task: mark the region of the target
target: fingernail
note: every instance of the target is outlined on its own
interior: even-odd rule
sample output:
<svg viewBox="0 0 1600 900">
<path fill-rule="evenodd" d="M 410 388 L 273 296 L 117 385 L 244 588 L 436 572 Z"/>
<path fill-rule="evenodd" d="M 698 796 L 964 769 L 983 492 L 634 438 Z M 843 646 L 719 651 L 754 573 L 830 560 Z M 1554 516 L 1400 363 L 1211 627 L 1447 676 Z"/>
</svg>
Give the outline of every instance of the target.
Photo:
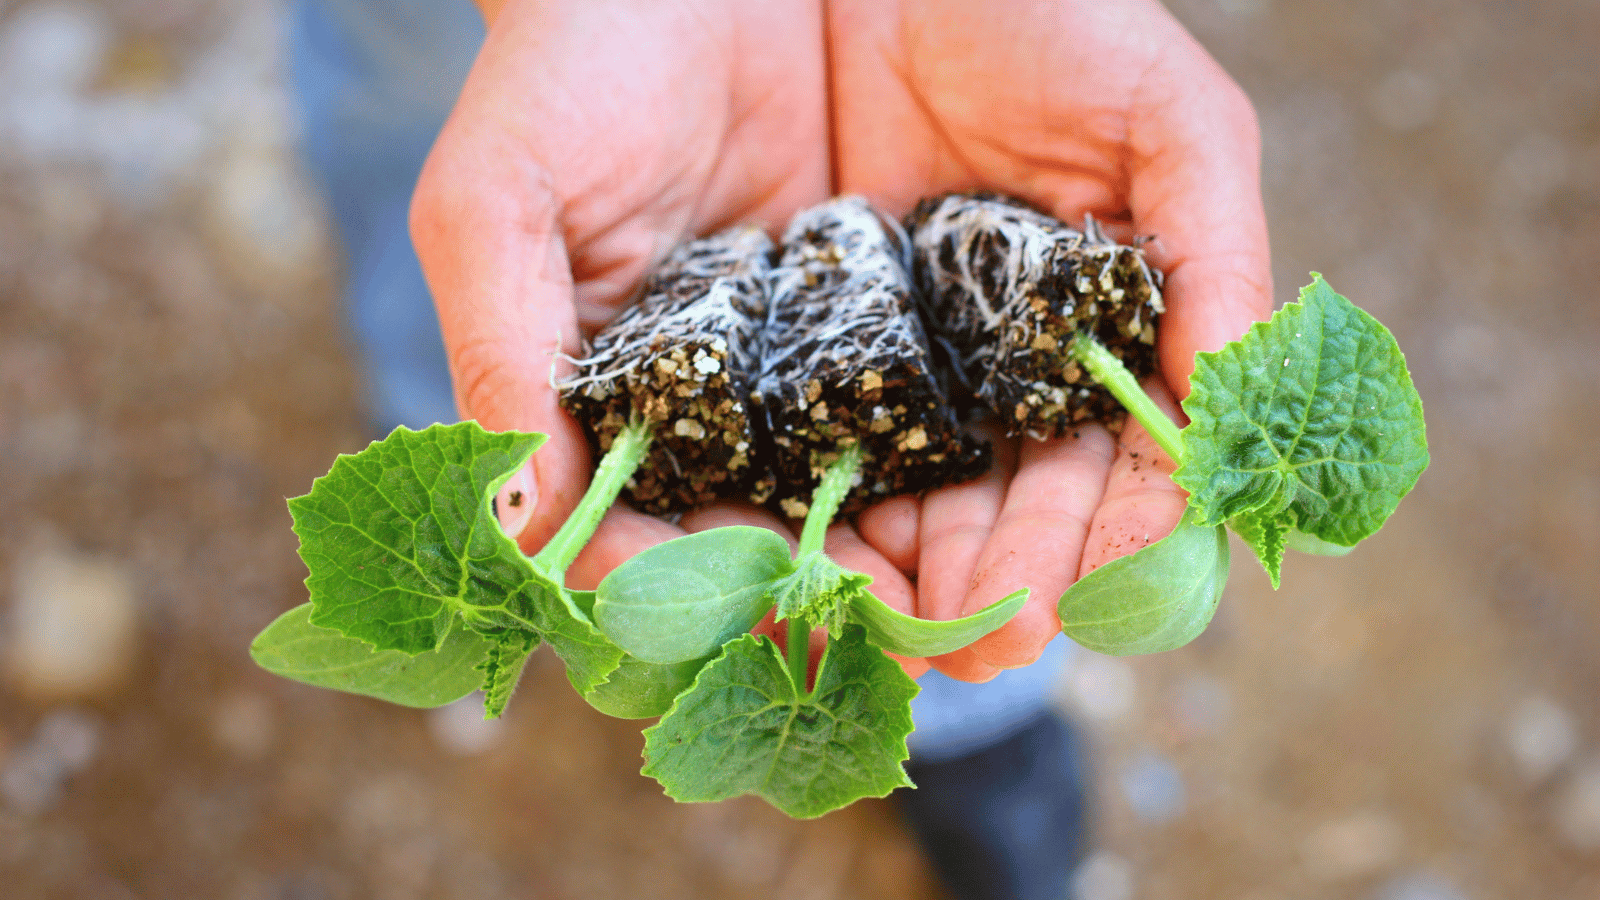
<svg viewBox="0 0 1600 900">
<path fill-rule="evenodd" d="M 532 469 L 532 460 L 510 477 L 500 489 L 494 500 L 494 509 L 504 532 L 513 539 L 517 538 L 530 521 L 537 504 L 538 497 L 537 486 Z"/>
</svg>

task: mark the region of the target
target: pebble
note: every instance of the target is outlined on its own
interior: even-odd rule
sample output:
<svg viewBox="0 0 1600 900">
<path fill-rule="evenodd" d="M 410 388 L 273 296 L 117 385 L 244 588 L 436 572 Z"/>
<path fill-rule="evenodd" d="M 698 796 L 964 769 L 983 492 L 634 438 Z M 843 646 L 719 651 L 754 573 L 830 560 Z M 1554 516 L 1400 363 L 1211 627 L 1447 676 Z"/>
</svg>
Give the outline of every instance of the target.
<svg viewBox="0 0 1600 900">
<path fill-rule="evenodd" d="M 325 241 L 323 209 L 286 150 L 231 148 L 212 166 L 207 195 L 211 220 L 235 265 L 242 265 L 269 283 L 277 283 L 286 277 L 309 271 L 318 261 Z"/>
<path fill-rule="evenodd" d="M 1555 822 L 1559 836 L 1574 850 L 1592 853 L 1600 850 L 1600 757 L 1587 761 L 1575 771 L 1557 795 L 1554 806 Z"/>
<path fill-rule="evenodd" d="M 485 711 L 482 694 L 476 692 L 458 701 L 429 711 L 427 720 L 430 733 L 442 750 L 461 756 L 473 756 L 487 752 L 499 744 L 504 736 L 506 723 L 503 719 L 488 720 L 484 718 Z"/>
<path fill-rule="evenodd" d="M 123 565 L 115 561 L 64 550 L 46 538 L 24 553 L 15 573 L 5 672 L 18 694 L 33 700 L 52 701 L 85 699 L 101 695 L 121 682 L 131 667 L 137 644 L 137 613 L 131 576 Z"/>
<path fill-rule="evenodd" d="M 1136 680 L 1132 667 L 1123 660 L 1086 651 L 1076 654 L 1065 681 L 1068 702 L 1080 712 L 1091 719 L 1107 722 L 1119 719 L 1127 715 L 1133 707 L 1136 694 Z"/>
<path fill-rule="evenodd" d="M 1328 822 L 1312 830 L 1305 840 L 1301 849 L 1302 858 L 1310 875 L 1320 881 L 1335 881 L 1371 875 L 1393 864 L 1399 855 L 1403 840 L 1403 830 L 1390 815 L 1381 811 L 1368 810 Z"/>
<path fill-rule="evenodd" d="M 1570 175 L 1571 161 L 1565 145 L 1547 133 L 1534 130 L 1520 138 L 1505 155 L 1491 181 L 1490 198 L 1495 205 L 1514 210 L 1530 209 L 1542 203 L 1557 191 Z"/>
<path fill-rule="evenodd" d="M 1146 751 L 1137 755 L 1123 768 L 1119 781 L 1125 800 L 1138 818 L 1149 824 L 1162 824 L 1177 818 L 1184 810 L 1186 802 L 1185 783 L 1176 766 L 1166 757 L 1153 751 Z"/>
<path fill-rule="evenodd" d="M 1436 81 L 1426 73 L 1403 68 L 1386 76 L 1373 91 L 1370 100 L 1373 111 L 1379 120 L 1394 133 L 1406 134 L 1431 124 L 1437 117 L 1440 91 Z"/>
<path fill-rule="evenodd" d="M 1454 886 L 1434 875 L 1427 873 L 1408 873 L 1396 877 L 1382 885 L 1374 896 L 1374 900 L 1468 900 L 1467 896 Z"/>
<path fill-rule="evenodd" d="M 248 760 L 261 760 L 271 751 L 276 735 L 276 721 L 269 701 L 261 695 L 250 692 L 238 692 L 221 699 L 213 710 L 211 722 L 212 736 L 219 746 L 233 755 Z"/>
<path fill-rule="evenodd" d="M 1570 760 L 1578 748 L 1578 732 L 1573 714 L 1543 695 L 1530 695 L 1519 701 L 1505 723 L 1504 736 L 1507 747 L 1520 774 L 1530 782 L 1540 782 Z"/>
<path fill-rule="evenodd" d="M 24 815 L 37 815 L 47 811 L 57 803 L 67 779 L 87 767 L 93 760 L 99 748 L 101 730 L 98 721 L 86 713 L 71 709 L 60 709 L 51 712 L 39 724 L 32 737 L 11 754 L 0 771 L 0 794 L 9 806 Z"/>
<path fill-rule="evenodd" d="M 1124 857 L 1110 851 L 1100 850 L 1090 854 L 1072 875 L 1069 896 L 1074 900 L 1132 900 L 1134 883 L 1132 867 Z"/>
<path fill-rule="evenodd" d="M 104 12 L 92 4 L 70 0 L 29 4 L 12 16 L 0 39 L 0 85 L 12 90 L 30 90 L 38 92 L 74 92 L 86 88 L 101 69 L 112 38 L 108 20 Z"/>
<path fill-rule="evenodd" d="M 1230 715 L 1232 705 L 1231 696 L 1226 686 L 1219 680 L 1204 675 L 1195 675 L 1185 678 L 1177 688 L 1173 701 L 1174 712 L 1178 722 L 1188 734 L 1211 734 L 1225 727 Z"/>
</svg>

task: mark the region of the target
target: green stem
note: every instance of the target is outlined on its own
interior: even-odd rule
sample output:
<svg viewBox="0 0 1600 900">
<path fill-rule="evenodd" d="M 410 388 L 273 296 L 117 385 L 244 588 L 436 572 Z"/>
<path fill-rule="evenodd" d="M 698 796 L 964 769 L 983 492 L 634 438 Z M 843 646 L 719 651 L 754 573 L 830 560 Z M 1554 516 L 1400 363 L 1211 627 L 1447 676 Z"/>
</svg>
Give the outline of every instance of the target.
<svg viewBox="0 0 1600 900">
<path fill-rule="evenodd" d="M 786 620 L 787 624 L 786 640 L 787 648 L 787 664 L 796 693 L 801 699 L 809 697 L 809 638 L 811 627 L 808 621 L 802 616 L 795 616 Z"/>
<path fill-rule="evenodd" d="M 813 494 L 810 506 L 803 526 L 796 558 L 800 559 L 811 553 L 822 553 L 826 531 L 848 493 L 862 460 L 862 448 L 857 444 L 845 450 L 824 474 Z M 787 617 L 787 663 L 797 694 L 802 697 L 809 697 L 809 638 L 811 626 L 803 615 Z"/>
<path fill-rule="evenodd" d="M 859 443 L 843 451 L 839 459 L 830 466 L 814 491 L 810 507 L 807 514 L 800 539 L 797 557 L 822 550 L 826 531 L 851 487 L 854 478 L 861 464 L 862 452 Z"/>
<path fill-rule="evenodd" d="M 1137 380 L 1118 358 L 1091 336 L 1081 333 L 1072 342 L 1072 352 L 1093 378 L 1117 398 L 1174 462 L 1181 465 L 1183 458 L 1181 430 L 1140 386 Z"/>
<path fill-rule="evenodd" d="M 601 459 L 588 489 L 570 516 L 548 543 L 533 558 L 534 565 L 559 585 L 562 581 L 566 570 L 593 535 L 603 517 L 615 501 L 623 487 L 639 467 L 653 439 L 652 426 L 636 417 L 614 437 L 611 447 Z"/>
</svg>

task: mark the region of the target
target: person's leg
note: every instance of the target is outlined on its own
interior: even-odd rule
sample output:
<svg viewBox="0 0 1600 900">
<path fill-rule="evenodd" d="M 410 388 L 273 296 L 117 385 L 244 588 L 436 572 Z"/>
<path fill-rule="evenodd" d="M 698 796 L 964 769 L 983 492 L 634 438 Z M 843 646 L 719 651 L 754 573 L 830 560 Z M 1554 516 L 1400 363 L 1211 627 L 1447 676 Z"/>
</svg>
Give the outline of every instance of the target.
<svg viewBox="0 0 1600 900">
<path fill-rule="evenodd" d="M 912 754 L 906 770 L 917 789 L 896 793 L 896 800 L 952 894 L 961 900 L 1054 900 L 1064 897 L 1070 877 L 1085 851 L 1087 771 L 1081 742 L 1048 700 L 1076 646 L 1060 635 L 1033 666 L 1005 671 L 986 684 L 968 684 L 931 671 L 918 680 L 922 691 L 913 702 L 914 731 L 908 743 Z"/>
<path fill-rule="evenodd" d="M 437 318 L 408 234 L 408 206 L 417 177 L 484 36 L 480 16 L 469 0 L 297 0 L 291 13 L 288 55 L 290 83 L 300 110 L 303 155 L 331 210 L 345 252 L 347 313 L 366 381 L 371 417 L 380 435 L 401 424 L 416 428 L 457 418 Z"/>
</svg>

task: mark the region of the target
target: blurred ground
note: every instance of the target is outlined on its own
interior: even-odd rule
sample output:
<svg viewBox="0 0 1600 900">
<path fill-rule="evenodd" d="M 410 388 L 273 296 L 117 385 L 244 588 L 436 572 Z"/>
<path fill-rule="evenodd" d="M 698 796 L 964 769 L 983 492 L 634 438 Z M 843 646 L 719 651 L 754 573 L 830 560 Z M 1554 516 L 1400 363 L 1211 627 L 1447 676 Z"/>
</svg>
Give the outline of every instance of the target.
<svg viewBox="0 0 1600 900">
<path fill-rule="evenodd" d="M 0 5 L 0 614 L 0 893 L 19 898 L 927 897 L 935 892 L 886 805 L 865 803 L 815 823 L 790 823 L 757 802 L 676 808 L 638 774 L 639 727 L 592 715 L 541 655 L 500 729 L 485 729 L 467 707 L 422 714 L 296 686 L 256 672 L 243 650 L 258 628 L 305 596 L 283 500 L 367 438 L 333 300 L 337 269 L 318 207 L 296 173 L 274 54 L 274 4 L 212 0 L 128 0 L 100 5 L 57 1 Z M 1084 657 L 1060 689 L 1096 747 L 1099 849 L 1077 879 L 1081 900 L 1190 898 L 1408 900 L 1600 897 L 1600 334 L 1591 276 L 1600 253 L 1600 7 L 1585 3 L 1181 1 L 1173 8 L 1254 97 L 1261 115 L 1279 298 L 1289 298 L 1314 268 L 1396 331 L 1428 408 L 1434 464 L 1387 529 L 1346 560 L 1290 559 L 1278 594 L 1243 560 L 1215 626 L 1192 647 L 1151 659 Z"/>
</svg>

